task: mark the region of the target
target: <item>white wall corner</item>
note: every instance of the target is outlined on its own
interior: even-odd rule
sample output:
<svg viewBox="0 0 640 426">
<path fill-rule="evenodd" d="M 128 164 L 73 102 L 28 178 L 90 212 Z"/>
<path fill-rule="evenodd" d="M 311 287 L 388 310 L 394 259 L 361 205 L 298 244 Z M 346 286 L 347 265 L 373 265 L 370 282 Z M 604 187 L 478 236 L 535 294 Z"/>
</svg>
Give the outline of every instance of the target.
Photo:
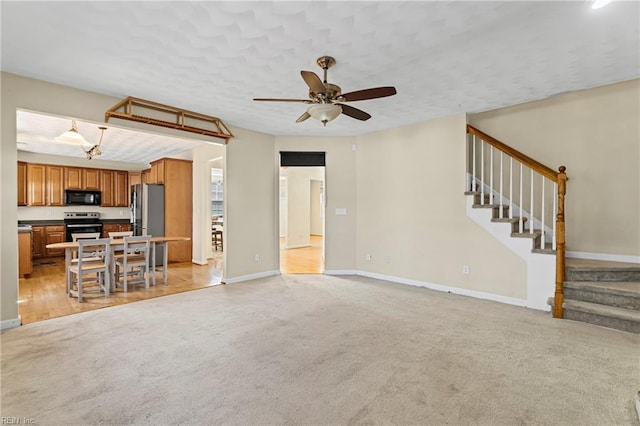
<svg viewBox="0 0 640 426">
<path fill-rule="evenodd" d="M 21 326 L 21 318 L 19 317 L 17 318 L 0 321 L 0 330 L 3 330 L 17 327 Z"/>
<path fill-rule="evenodd" d="M 555 265 L 556 259 L 554 255 L 532 253 L 532 241 L 528 238 L 511 238 L 511 223 L 492 222 L 492 208 L 473 208 L 473 195 L 467 195 L 467 216 L 505 246 L 525 261 L 527 268 L 527 298 L 525 306 L 530 308 L 548 311 L 550 308 L 546 302 L 549 297 L 553 297 L 555 290 Z"/>
</svg>

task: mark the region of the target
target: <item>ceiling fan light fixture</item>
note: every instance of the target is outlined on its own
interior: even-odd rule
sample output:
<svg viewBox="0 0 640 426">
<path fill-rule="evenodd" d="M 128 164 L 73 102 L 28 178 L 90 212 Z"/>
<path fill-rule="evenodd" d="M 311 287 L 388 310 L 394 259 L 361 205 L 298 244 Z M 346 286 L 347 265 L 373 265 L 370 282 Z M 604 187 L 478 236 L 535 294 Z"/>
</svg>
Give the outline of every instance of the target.
<svg viewBox="0 0 640 426">
<path fill-rule="evenodd" d="M 308 108 L 307 112 L 314 118 L 322 122 L 326 127 L 326 123 L 333 120 L 339 116 L 342 112 L 342 108 L 340 105 L 332 104 L 314 104 Z"/>
</svg>

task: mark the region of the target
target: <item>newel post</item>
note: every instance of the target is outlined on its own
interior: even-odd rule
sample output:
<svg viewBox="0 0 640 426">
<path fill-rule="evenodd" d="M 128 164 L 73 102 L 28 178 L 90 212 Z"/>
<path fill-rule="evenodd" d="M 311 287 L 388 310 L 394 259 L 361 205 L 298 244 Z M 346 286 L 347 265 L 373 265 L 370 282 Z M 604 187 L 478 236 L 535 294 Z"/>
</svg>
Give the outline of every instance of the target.
<svg viewBox="0 0 640 426">
<path fill-rule="evenodd" d="M 557 176 L 557 186 L 558 190 L 557 194 L 558 200 L 557 208 L 556 227 L 556 282 L 554 300 L 554 309 L 553 316 L 556 318 L 563 318 L 563 286 L 565 279 L 565 214 L 564 216 L 565 205 L 566 183 L 567 179 L 565 166 L 560 166 Z"/>
</svg>

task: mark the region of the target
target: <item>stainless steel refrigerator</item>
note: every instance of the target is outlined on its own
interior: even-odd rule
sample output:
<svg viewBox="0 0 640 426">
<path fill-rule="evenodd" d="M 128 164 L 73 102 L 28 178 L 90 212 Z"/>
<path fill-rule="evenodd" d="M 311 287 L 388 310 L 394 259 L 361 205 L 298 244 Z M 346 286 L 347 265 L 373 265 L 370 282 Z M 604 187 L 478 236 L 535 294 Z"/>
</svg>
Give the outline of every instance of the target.
<svg viewBox="0 0 640 426">
<path fill-rule="evenodd" d="M 165 207 L 164 186 L 156 184 L 137 184 L 131 186 L 131 216 L 130 220 L 132 225 L 133 235 L 138 236 L 150 235 L 151 236 L 165 236 Z M 163 253 L 164 247 L 156 246 L 156 265 L 163 265 Z"/>
</svg>

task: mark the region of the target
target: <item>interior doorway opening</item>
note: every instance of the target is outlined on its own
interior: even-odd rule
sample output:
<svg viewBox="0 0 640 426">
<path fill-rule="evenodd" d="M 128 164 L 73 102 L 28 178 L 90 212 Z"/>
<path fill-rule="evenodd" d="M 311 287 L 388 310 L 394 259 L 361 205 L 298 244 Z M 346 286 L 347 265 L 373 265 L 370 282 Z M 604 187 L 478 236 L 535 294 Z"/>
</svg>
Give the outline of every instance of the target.
<svg viewBox="0 0 640 426">
<path fill-rule="evenodd" d="M 287 162 L 281 161 L 279 181 L 279 207 L 280 271 L 284 274 L 302 273 L 307 274 L 324 274 L 325 260 L 324 246 L 325 232 L 325 180 L 324 152 L 322 156 L 322 165 L 283 165 Z"/>
</svg>

